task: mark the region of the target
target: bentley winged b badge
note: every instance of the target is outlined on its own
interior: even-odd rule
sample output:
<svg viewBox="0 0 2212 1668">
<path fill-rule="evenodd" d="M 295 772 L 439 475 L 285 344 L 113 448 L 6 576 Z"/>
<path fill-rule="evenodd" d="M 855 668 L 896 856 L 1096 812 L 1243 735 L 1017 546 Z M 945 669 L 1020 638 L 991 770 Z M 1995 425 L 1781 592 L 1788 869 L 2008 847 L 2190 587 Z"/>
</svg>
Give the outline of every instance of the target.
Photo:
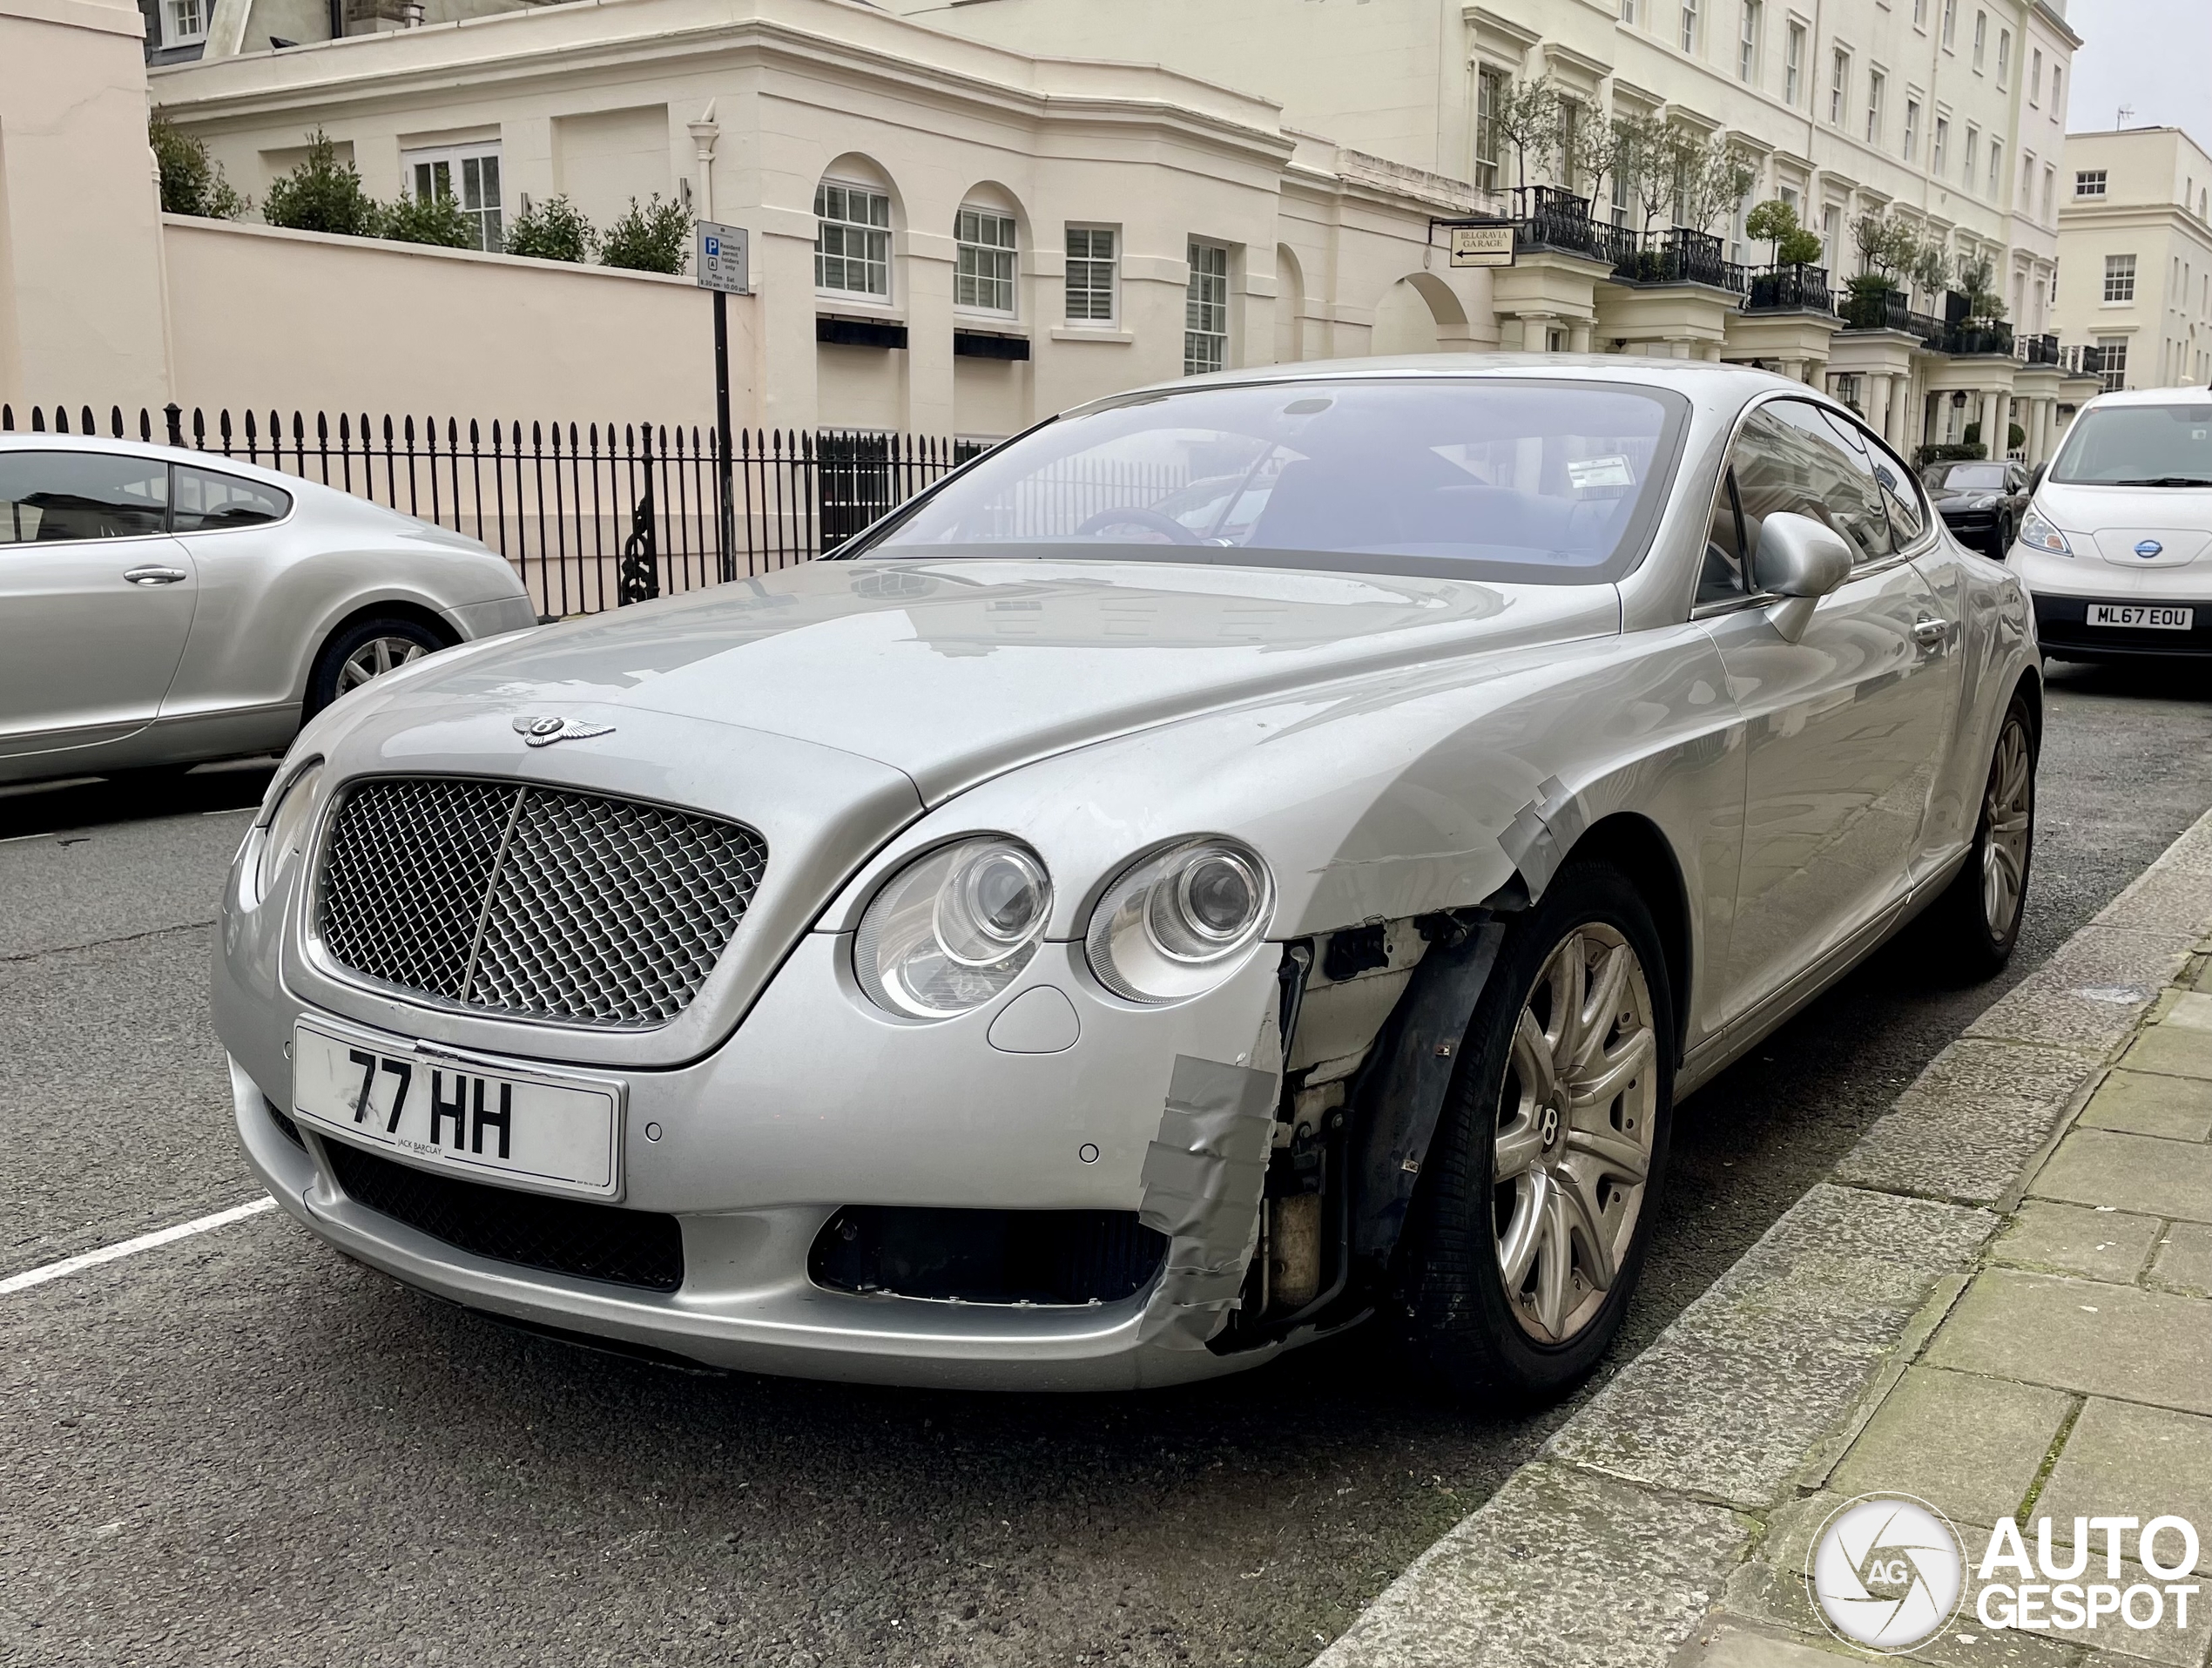
<svg viewBox="0 0 2212 1668">
<path fill-rule="evenodd" d="M 544 747 L 558 741 L 591 738 L 613 733 L 614 726 L 608 725 L 590 725 L 557 716 L 519 716 L 513 720 L 513 729 L 525 738 L 528 746 L 534 748 Z"/>
</svg>

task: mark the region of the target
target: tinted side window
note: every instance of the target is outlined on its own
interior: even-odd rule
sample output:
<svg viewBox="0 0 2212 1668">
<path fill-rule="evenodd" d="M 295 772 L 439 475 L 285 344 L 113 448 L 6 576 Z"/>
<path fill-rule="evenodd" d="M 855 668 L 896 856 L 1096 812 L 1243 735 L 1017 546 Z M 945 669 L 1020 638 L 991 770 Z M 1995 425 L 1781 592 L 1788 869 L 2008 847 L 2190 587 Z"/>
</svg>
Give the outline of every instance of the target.
<svg viewBox="0 0 2212 1668">
<path fill-rule="evenodd" d="M 1782 399 L 1764 408 L 1804 436 L 1820 463 L 1814 466 L 1819 483 L 1816 495 L 1826 510 L 1821 517 L 1852 545 L 1857 560 L 1863 563 L 1892 554 L 1896 547 L 1871 459 L 1850 421 L 1806 402 Z"/>
<path fill-rule="evenodd" d="M 167 464 L 123 456 L 25 449 L 0 450 L 0 544 L 121 538 L 162 533 L 167 520 Z"/>
<path fill-rule="evenodd" d="M 1741 512 L 1743 544 L 1755 560 L 1765 517 L 1782 511 L 1809 517 L 1844 536 L 1846 543 L 1858 548 L 1827 502 L 1840 491 L 1847 473 L 1836 446 L 1821 447 L 1804 431 L 1779 419 L 1777 404 L 1769 404 L 1752 412 L 1738 433 L 1734 450 L 1732 472 Z"/>
<path fill-rule="evenodd" d="M 1702 568 L 1696 599 L 1698 605 L 1729 601 L 1749 593 L 1749 569 L 1743 546 L 1742 523 L 1737 503 L 1737 492 L 1732 468 L 1724 470 L 1716 492 L 1713 513 Z"/>
<path fill-rule="evenodd" d="M 179 466 L 175 469 L 176 490 L 173 530 L 180 533 L 251 526 L 280 519 L 290 511 L 291 497 L 281 490 L 231 476 L 190 466 Z"/>
<path fill-rule="evenodd" d="M 1867 436 L 1862 436 L 1890 522 L 1894 546 L 1903 550 L 1919 539 L 1928 526 L 1928 513 L 1919 483 L 1883 444 Z"/>
</svg>

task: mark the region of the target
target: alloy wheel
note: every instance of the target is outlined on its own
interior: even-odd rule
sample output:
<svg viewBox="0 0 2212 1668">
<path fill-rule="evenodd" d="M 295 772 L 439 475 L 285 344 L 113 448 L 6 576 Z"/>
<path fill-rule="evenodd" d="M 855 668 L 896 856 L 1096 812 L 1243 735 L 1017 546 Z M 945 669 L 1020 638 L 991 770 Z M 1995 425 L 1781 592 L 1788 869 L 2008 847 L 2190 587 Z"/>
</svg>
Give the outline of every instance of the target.
<svg viewBox="0 0 2212 1668">
<path fill-rule="evenodd" d="M 341 694 L 358 687 L 378 676 L 412 661 L 428 652 L 419 641 L 395 635 L 382 635 L 369 639 L 349 654 L 340 667 L 335 692 Z"/>
<path fill-rule="evenodd" d="M 1984 817 L 1987 831 L 1982 854 L 1982 894 L 1985 923 L 1993 936 L 2003 941 L 2011 932 L 2023 900 L 2033 820 L 2033 773 L 2026 724 L 2015 714 L 2009 717 L 1999 741 L 1985 793 Z"/>
<path fill-rule="evenodd" d="M 1658 1043 L 1649 980 L 1636 953 L 1620 931 L 1595 921 L 1571 930 L 1547 957 L 1517 1020 L 1498 1111 L 1494 1149 L 1493 1213 L 1497 1266 L 1511 1308 L 1524 1331 L 1541 1344 L 1565 1344 L 1588 1326 L 1604 1303 L 1635 1237 L 1650 1171 L 1658 1093 Z"/>
</svg>

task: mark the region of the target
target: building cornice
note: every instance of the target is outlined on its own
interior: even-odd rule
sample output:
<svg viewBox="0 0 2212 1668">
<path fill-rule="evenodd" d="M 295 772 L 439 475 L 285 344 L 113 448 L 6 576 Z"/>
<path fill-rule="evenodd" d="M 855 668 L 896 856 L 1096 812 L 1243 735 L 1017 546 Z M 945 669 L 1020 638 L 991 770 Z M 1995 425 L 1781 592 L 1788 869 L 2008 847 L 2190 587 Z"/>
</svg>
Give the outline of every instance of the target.
<svg viewBox="0 0 2212 1668">
<path fill-rule="evenodd" d="M 680 63 L 686 71 L 709 64 L 772 63 L 819 77 L 902 85 L 1003 119 L 1011 112 L 1034 122 L 1152 126 L 1280 167 L 1296 145 L 1273 119 L 1278 106 L 1154 66 L 1023 57 L 929 31 L 840 0 L 758 0 L 732 19 L 730 6 L 689 0 L 597 0 L 597 3 L 526 10 L 435 25 L 155 71 L 148 78 L 152 102 L 172 118 L 215 126 L 314 105 L 327 109 L 371 110 L 449 95 L 457 77 L 481 89 L 585 77 L 610 69 Z M 858 10 L 887 36 L 880 43 L 861 39 L 866 29 L 833 36 L 770 13 L 818 14 L 812 21 L 844 23 Z"/>
</svg>

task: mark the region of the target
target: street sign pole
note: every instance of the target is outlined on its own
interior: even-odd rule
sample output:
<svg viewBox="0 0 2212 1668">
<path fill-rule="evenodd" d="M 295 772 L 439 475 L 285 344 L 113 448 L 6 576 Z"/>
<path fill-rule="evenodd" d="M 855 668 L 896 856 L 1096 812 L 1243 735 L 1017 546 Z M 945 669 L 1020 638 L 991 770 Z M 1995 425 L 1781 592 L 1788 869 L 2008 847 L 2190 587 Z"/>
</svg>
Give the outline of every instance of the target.
<svg viewBox="0 0 2212 1668">
<path fill-rule="evenodd" d="M 718 288 L 712 294 L 719 511 L 719 577 L 725 584 L 735 577 L 734 514 L 728 357 L 727 292 Z"/>
<path fill-rule="evenodd" d="M 728 354 L 728 295 L 749 294 L 749 233 L 745 228 L 704 221 L 698 223 L 697 282 L 712 292 L 718 499 L 719 578 L 725 583 L 735 578 L 734 495 Z"/>
</svg>

